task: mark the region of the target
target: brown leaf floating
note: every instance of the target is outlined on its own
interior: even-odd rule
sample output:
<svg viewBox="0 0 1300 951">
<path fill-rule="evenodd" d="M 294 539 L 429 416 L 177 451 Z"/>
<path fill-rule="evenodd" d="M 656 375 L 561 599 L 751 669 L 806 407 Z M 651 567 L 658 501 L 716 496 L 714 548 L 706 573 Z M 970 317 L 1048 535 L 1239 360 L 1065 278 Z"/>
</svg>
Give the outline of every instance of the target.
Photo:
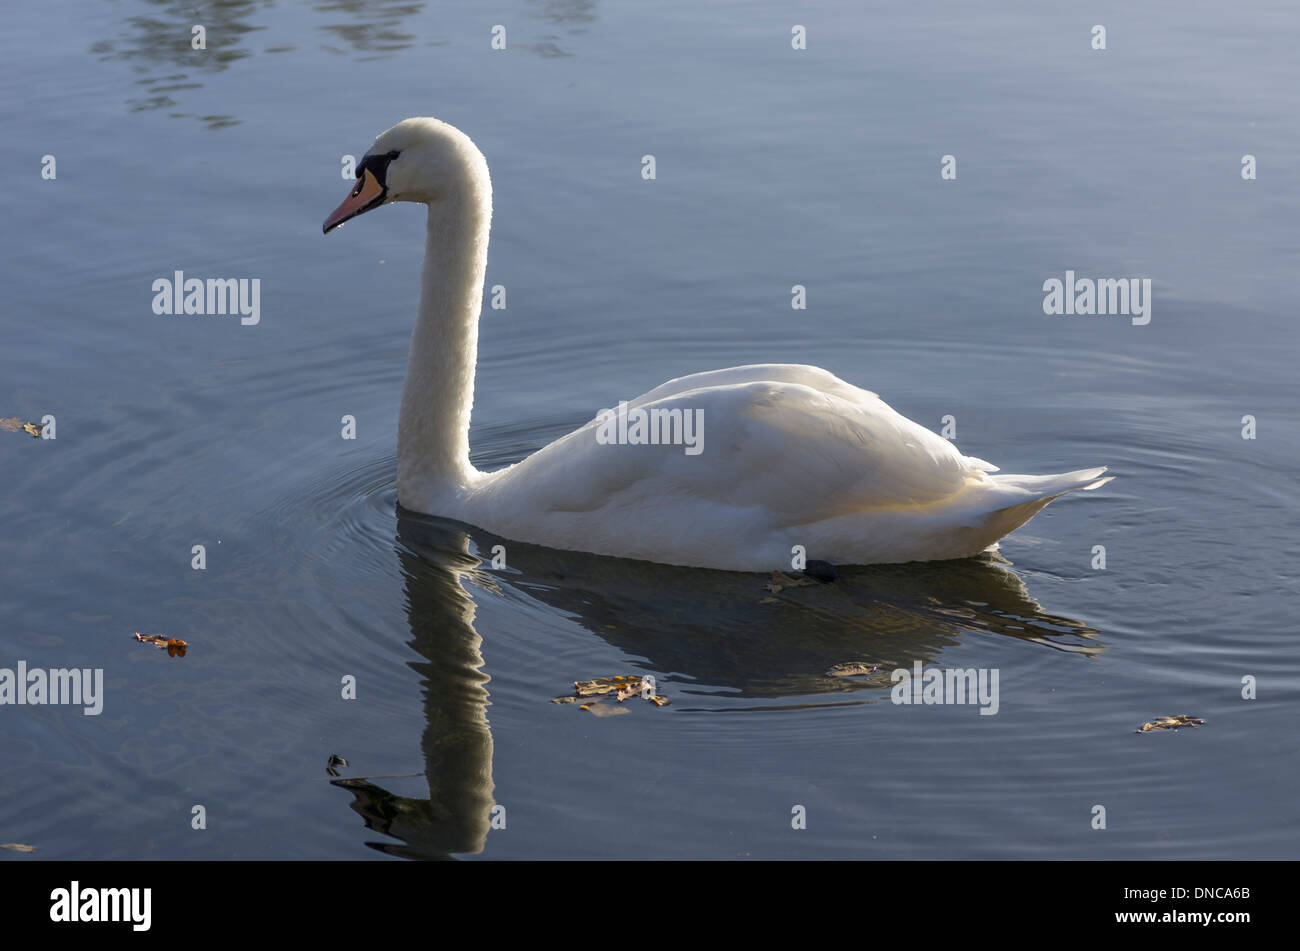
<svg viewBox="0 0 1300 951">
<path fill-rule="evenodd" d="M 859 662 L 836 664 L 826 671 L 826 676 L 843 677 L 864 676 L 874 673 L 880 669 L 880 665 L 873 665 Z"/>
<path fill-rule="evenodd" d="M 785 588 L 816 585 L 820 583 L 811 577 L 793 577 L 786 575 L 779 571 L 773 571 L 766 586 L 767 590 L 773 593 L 778 593 Z"/>
<path fill-rule="evenodd" d="M 39 437 L 44 429 L 42 425 L 23 421 L 17 417 L 10 417 L 8 418 L 0 418 L 0 429 L 8 431 L 23 431 L 35 437 Z"/>
<path fill-rule="evenodd" d="M 1146 732 L 1156 730 L 1172 729 L 1176 730 L 1184 726 L 1195 727 L 1205 723 L 1204 719 L 1181 715 L 1157 717 L 1153 722 L 1144 723 L 1136 732 Z"/>
<path fill-rule="evenodd" d="M 631 698 L 641 696 L 644 685 L 643 677 L 634 675 L 616 675 L 611 677 L 597 678 L 587 681 L 574 681 L 574 695 L 553 698 L 551 702 L 558 704 L 570 704 L 582 701 L 578 708 L 600 717 L 617 715 L 628 710 L 616 706 Z M 658 707 L 666 706 L 670 703 L 667 698 L 657 693 L 644 699 Z"/>
<path fill-rule="evenodd" d="M 169 638 L 164 635 L 145 635 L 137 632 L 133 635 L 138 642 L 152 644 L 167 650 L 168 654 L 173 657 L 177 656 L 185 657 L 188 645 L 186 641 L 175 638 Z"/>
</svg>

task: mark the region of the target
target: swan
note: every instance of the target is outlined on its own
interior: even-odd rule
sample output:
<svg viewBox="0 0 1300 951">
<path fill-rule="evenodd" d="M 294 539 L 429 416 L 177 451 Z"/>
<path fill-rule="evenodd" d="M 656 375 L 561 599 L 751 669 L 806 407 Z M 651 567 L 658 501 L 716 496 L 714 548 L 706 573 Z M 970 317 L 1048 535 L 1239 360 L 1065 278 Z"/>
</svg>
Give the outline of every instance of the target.
<svg viewBox="0 0 1300 951">
<path fill-rule="evenodd" d="M 397 486 L 399 505 L 415 512 L 451 518 L 516 542 L 693 567 L 755 572 L 789 567 L 797 554 L 842 566 L 952 559 L 978 555 L 1068 491 L 1094 489 L 1109 481 L 1104 466 L 1055 475 L 999 475 L 997 466 L 959 452 L 951 442 L 900 415 L 877 396 L 814 366 L 776 364 L 741 366 L 682 376 L 607 411 L 512 466 L 493 472 L 478 471 L 469 460 L 469 433 L 491 212 L 491 187 L 486 158 L 463 131 L 435 118 L 409 118 L 381 133 L 356 167 L 356 187 L 322 225 L 324 234 L 381 205 L 402 201 L 427 204 L 427 233 L 419 308 L 410 346 L 399 416 Z M 676 444 L 646 444 L 645 418 L 654 419 Z M 698 423 L 697 444 L 684 446 L 678 420 Z"/>
</svg>

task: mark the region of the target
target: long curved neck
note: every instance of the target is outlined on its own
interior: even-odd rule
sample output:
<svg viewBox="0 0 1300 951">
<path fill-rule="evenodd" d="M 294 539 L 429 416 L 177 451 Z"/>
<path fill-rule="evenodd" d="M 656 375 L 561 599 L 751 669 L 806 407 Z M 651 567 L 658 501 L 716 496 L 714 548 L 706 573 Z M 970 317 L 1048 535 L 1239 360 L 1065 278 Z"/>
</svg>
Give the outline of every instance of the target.
<svg viewBox="0 0 1300 951">
<path fill-rule="evenodd" d="M 421 511 L 421 503 L 443 491 L 467 485 L 476 473 L 469 460 L 469 428 L 473 402 L 479 316 L 483 291 L 491 213 L 490 187 L 485 177 L 457 195 L 429 203 L 425 253 L 418 315 L 411 341 L 400 411 L 398 442 L 398 497 L 403 506 Z"/>
</svg>

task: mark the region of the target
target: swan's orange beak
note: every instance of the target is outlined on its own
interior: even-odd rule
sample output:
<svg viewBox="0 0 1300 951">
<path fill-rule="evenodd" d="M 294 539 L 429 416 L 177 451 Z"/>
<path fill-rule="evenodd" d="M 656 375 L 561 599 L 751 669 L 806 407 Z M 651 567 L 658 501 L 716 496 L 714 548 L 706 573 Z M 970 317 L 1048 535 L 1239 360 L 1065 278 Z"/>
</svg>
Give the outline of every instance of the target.
<svg viewBox="0 0 1300 951">
<path fill-rule="evenodd" d="M 327 233 L 339 225 L 383 203 L 387 190 L 375 177 L 369 169 L 363 169 L 355 187 L 344 201 L 328 216 L 323 225 L 323 233 Z"/>
</svg>

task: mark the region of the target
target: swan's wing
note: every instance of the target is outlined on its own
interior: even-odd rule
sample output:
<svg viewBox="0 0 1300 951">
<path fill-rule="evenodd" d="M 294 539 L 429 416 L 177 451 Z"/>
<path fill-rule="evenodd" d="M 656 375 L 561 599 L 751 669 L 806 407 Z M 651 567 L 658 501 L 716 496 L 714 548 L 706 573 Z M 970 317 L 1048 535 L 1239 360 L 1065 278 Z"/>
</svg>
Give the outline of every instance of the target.
<svg viewBox="0 0 1300 951">
<path fill-rule="evenodd" d="M 777 382 L 801 384 L 829 395 L 838 397 L 852 403 L 877 402 L 886 409 L 893 412 L 874 392 L 867 391 L 848 383 L 826 370 L 810 365 L 782 364 L 758 364 L 701 372 L 670 380 L 633 401 L 628 405 L 635 407 L 687 391 L 710 387 L 756 382 Z M 999 472 L 997 466 L 976 457 L 965 457 L 976 467 L 987 472 Z"/>
<path fill-rule="evenodd" d="M 724 370 L 675 380 L 628 404 L 628 409 L 687 415 L 700 424 L 698 454 L 686 453 L 683 446 L 609 444 L 598 439 L 600 417 L 511 468 L 506 481 L 528 485 L 532 502 L 554 511 L 585 512 L 603 508 L 653 510 L 669 500 L 695 500 L 764 510 L 770 524 L 803 524 L 871 508 L 925 507 L 949 501 L 973 481 L 983 481 L 985 464 L 962 455 L 948 441 L 901 416 L 872 393 L 853 387 L 816 368 L 789 367 L 789 375 L 823 374 L 819 388 L 800 382 L 743 377 L 773 375 L 773 367 Z"/>
<path fill-rule="evenodd" d="M 815 366 L 790 364 L 757 364 L 701 372 L 673 379 L 662 384 L 631 402 L 629 406 L 637 406 L 691 390 L 759 382 L 802 384 L 812 389 L 849 399 L 878 398 L 875 394 L 847 383 L 828 371 Z"/>
</svg>

